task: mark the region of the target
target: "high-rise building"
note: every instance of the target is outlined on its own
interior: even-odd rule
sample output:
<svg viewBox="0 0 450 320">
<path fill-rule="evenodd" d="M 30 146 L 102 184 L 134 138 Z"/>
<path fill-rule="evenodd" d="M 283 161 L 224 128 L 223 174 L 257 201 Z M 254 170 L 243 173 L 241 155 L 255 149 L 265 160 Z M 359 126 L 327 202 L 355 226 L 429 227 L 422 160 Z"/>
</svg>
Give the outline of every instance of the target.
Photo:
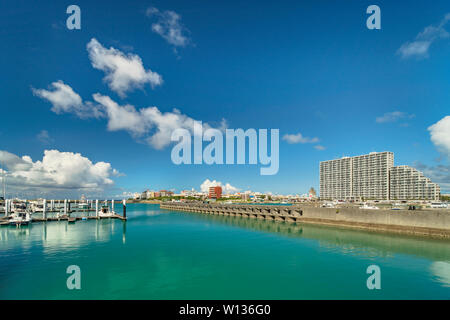
<svg viewBox="0 0 450 320">
<path fill-rule="evenodd" d="M 221 198 L 222 192 L 222 187 L 218 186 L 214 186 L 209 188 L 209 198 L 212 198 L 217 199 Z"/>
<path fill-rule="evenodd" d="M 419 199 L 438 200 L 440 195 L 440 187 L 435 183 L 431 182 L 431 180 L 423 175 L 423 173 L 412 167 L 404 165 L 400 166 L 392 167 L 390 171 L 390 200 L 406 200 Z"/>
<path fill-rule="evenodd" d="M 339 159 L 320 162 L 320 198 L 325 199 L 375 199 L 380 200 L 399 199 L 428 199 L 435 200 L 439 198 L 439 186 L 426 177 L 421 173 L 415 169 L 407 166 L 394 167 L 394 154 L 391 152 L 374 152 L 364 155 L 352 157 L 344 157 Z"/>
<path fill-rule="evenodd" d="M 320 163 L 320 197 L 326 199 L 347 199 L 352 197 L 352 158 L 348 157 L 345 157 L 341 159 L 325 161 Z"/>
<path fill-rule="evenodd" d="M 372 152 L 372 153 L 360 156 L 352 157 L 352 191 L 354 197 L 360 197 L 366 199 L 382 199 L 386 200 L 389 199 L 389 169 L 394 166 L 394 154 L 391 152 Z"/>
</svg>

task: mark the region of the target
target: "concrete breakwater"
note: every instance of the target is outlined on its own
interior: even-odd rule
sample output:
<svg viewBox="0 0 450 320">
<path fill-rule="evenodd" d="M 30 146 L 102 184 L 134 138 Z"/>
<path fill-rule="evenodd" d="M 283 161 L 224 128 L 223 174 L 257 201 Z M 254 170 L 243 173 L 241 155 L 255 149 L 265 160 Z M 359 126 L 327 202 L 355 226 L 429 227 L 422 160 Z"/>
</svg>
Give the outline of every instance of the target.
<svg viewBox="0 0 450 320">
<path fill-rule="evenodd" d="M 394 232 L 444 238 L 450 239 L 450 212 L 446 210 L 373 210 L 354 208 L 325 208 L 309 206 L 244 205 L 226 204 L 182 203 L 162 203 L 159 208 L 163 209 L 217 215 L 232 216 L 295 223 L 308 223 L 343 227 L 364 229 L 374 231 Z"/>
</svg>

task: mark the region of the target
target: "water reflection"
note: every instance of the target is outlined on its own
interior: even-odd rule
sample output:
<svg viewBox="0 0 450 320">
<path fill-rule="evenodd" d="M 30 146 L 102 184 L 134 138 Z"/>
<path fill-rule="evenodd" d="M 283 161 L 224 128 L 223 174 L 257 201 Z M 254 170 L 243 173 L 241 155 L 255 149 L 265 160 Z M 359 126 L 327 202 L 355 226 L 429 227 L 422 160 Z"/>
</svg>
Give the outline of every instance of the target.
<svg viewBox="0 0 450 320">
<path fill-rule="evenodd" d="M 126 221 L 116 221 L 113 219 L 105 219 L 103 220 L 94 220 L 78 221 L 75 223 L 69 223 L 66 221 L 57 221 L 37 223 L 24 227 L 18 228 L 10 226 L 5 226 L 0 228 L 0 241 L 1 239 L 0 249 L 12 249 L 17 246 L 24 248 L 29 245 L 39 243 L 43 247 L 44 253 L 47 250 L 75 250 L 93 241 L 100 242 L 106 242 L 111 241 L 115 234 L 122 233 L 122 242 L 125 243 L 126 239 Z M 116 223 L 123 224 L 123 228 L 117 228 Z"/>
<path fill-rule="evenodd" d="M 450 287 L 450 261 L 436 261 L 431 264 L 430 269 L 431 273 L 435 276 L 436 280 L 441 283 L 446 287 Z"/>
<path fill-rule="evenodd" d="M 314 240 L 318 241 L 323 250 L 332 251 L 339 251 L 345 254 L 360 255 L 371 258 L 374 257 L 391 257 L 395 254 L 406 254 L 424 257 L 431 260 L 444 261 L 450 261 L 450 241 L 443 239 L 437 239 L 406 235 L 372 232 L 357 230 L 308 224 L 300 224 L 285 222 L 281 222 L 226 216 L 208 215 L 196 213 L 184 213 L 187 215 L 192 215 L 199 219 L 213 223 L 219 223 L 230 226 L 260 231 L 265 232 L 276 233 L 284 236 Z"/>
</svg>

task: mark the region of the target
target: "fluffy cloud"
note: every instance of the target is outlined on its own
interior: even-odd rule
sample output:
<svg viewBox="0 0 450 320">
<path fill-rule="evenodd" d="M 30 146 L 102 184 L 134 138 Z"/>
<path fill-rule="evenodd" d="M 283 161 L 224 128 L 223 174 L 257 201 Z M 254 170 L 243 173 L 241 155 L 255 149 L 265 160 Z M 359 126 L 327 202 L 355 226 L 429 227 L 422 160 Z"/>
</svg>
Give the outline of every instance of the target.
<svg viewBox="0 0 450 320">
<path fill-rule="evenodd" d="M 431 140 L 436 147 L 437 147 L 439 151 L 445 155 L 450 159 L 450 116 L 447 116 L 442 119 L 428 128 L 429 132 L 430 132 Z"/>
<path fill-rule="evenodd" d="M 152 7 L 147 9 L 146 14 L 149 17 L 156 17 L 157 21 L 152 24 L 152 31 L 156 33 L 166 40 L 170 44 L 176 47 L 184 47 L 190 43 L 190 38 L 185 34 L 189 31 L 182 25 L 180 15 L 173 11 L 164 11 L 162 12 L 156 8 Z"/>
<path fill-rule="evenodd" d="M 296 133 L 298 134 L 286 134 L 281 138 L 290 144 L 294 144 L 303 143 L 301 144 L 310 143 L 316 143 L 320 140 L 316 137 L 313 138 L 305 137 L 300 133 Z"/>
<path fill-rule="evenodd" d="M 440 39 L 449 38 L 450 34 L 444 28 L 450 19 L 450 14 L 446 14 L 443 20 L 436 26 L 428 26 L 421 32 L 417 35 L 414 41 L 404 43 L 398 50 L 397 53 L 403 58 L 408 58 L 413 57 L 420 58 L 424 58 L 428 57 L 429 49 L 432 43 Z"/>
<path fill-rule="evenodd" d="M 131 105 L 120 106 L 109 97 L 97 93 L 93 95 L 95 101 L 103 107 L 108 120 L 108 130 L 113 131 L 124 130 L 128 132 L 135 138 L 143 138 L 148 144 L 156 149 L 162 149 L 171 143 L 171 135 L 174 130 L 180 128 L 186 129 L 193 133 L 193 127 L 196 120 L 186 115 L 182 114 L 179 110 L 175 109 L 171 112 L 162 113 L 156 106 L 138 109 Z M 212 127 L 207 123 L 203 123 L 204 130 Z M 223 119 L 220 130 L 227 124 Z"/>
<path fill-rule="evenodd" d="M 201 192 L 205 192 L 207 193 L 209 192 L 209 188 L 215 186 L 221 186 L 222 188 L 222 192 L 225 194 L 235 193 L 239 191 L 239 189 L 229 184 L 230 183 L 223 184 L 219 181 L 214 180 L 212 181 L 208 179 L 206 179 L 200 186 L 200 188 Z"/>
<path fill-rule="evenodd" d="M 93 117 L 98 118 L 102 116 L 101 111 L 94 105 L 90 102 L 84 103 L 79 94 L 74 91 L 71 87 L 60 80 L 58 80 L 50 85 L 49 90 L 43 89 L 37 89 L 31 88 L 34 95 L 49 101 L 52 105 L 51 110 L 57 114 L 68 113 L 74 114 L 83 119 Z"/>
<path fill-rule="evenodd" d="M 147 82 L 153 87 L 162 84 L 162 77 L 157 73 L 150 70 L 151 69 L 146 70 L 143 65 L 142 59 L 138 55 L 132 54 L 126 54 L 112 47 L 108 49 L 104 47 L 93 37 L 87 45 L 87 48 L 92 65 L 95 68 L 101 70 L 106 73 L 104 80 L 112 90 L 119 94 L 123 98 L 126 92 L 130 91 L 136 88 L 142 88 Z"/>
<path fill-rule="evenodd" d="M 113 131 L 121 130 L 125 130 L 135 135 L 141 135 L 148 129 L 145 122 L 140 113 L 136 111 L 135 107 L 130 105 L 120 106 L 108 96 L 104 96 L 98 93 L 93 95 L 94 100 L 102 106 L 108 119 L 108 130 Z"/>
<path fill-rule="evenodd" d="M 171 143 L 171 135 L 174 130 L 179 128 L 183 128 L 193 132 L 193 125 L 196 120 L 186 115 L 182 114 L 179 110 L 175 109 L 171 112 L 162 112 L 155 106 L 144 108 L 137 110 L 134 106 L 127 104 L 122 106 L 107 96 L 97 93 L 92 96 L 96 104 L 89 102 L 83 102 L 81 97 L 69 86 L 59 81 L 52 84 L 62 88 L 66 92 L 70 92 L 71 98 L 57 99 L 59 109 L 55 110 L 55 101 L 53 93 L 45 90 L 33 90 L 39 92 L 39 96 L 48 100 L 53 104 L 52 111 L 59 113 L 61 109 L 68 113 L 72 113 L 83 119 L 91 117 L 102 118 L 107 118 L 108 122 L 107 127 L 108 131 L 114 131 L 125 130 L 135 138 L 143 139 L 148 144 L 156 149 L 162 149 Z M 39 137 L 41 141 L 48 140 L 48 132 L 40 132 Z M 218 130 L 224 130 L 227 125 L 225 120 L 223 119 Z M 203 123 L 204 130 L 211 128 L 213 127 L 207 123 Z M 56 94 L 60 98 L 63 94 Z M 60 102 L 64 99 L 64 103 Z M 61 105 L 64 105 L 63 110 Z"/>
<path fill-rule="evenodd" d="M 390 112 L 386 113 L 382 116 L 376 118 L 376 122 L 378 123 L 382 123 L 395 122 L 399 120 L 406 119 L 411 119 L 415 117 L 415 115 L 414 114 L 410 114 L 403 112 L 397 111 L 393 111 L 395 112 Z"/>
<path fill-rule="evenodd" d="M 104 162 L 93 163 L 92 161 L 78 153 L 66 152 L 61 152 L 57 150 L 45 150 L 44 155 L 42 160 L 33 161 L 29 156 L 24 156 L 20 157 L 7 151 L 0 151 L 0 160 L 6 168 L 8 188 L 11 187 L 49 189 L 53 190 L 64 189 L 72 189 L 92 191 L 97 191 L 113 185 L 112 176 L 119 175 L 119 172 L 111 167 L 111 164 Z"/>
</svg>

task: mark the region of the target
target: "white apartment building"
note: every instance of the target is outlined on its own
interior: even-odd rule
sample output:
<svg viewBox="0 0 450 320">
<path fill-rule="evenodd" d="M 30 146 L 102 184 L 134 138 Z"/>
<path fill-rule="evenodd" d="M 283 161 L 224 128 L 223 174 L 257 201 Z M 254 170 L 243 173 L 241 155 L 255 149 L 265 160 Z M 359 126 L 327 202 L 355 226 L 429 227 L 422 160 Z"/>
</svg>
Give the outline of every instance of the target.
<svg viewBox="0 0 450 320">
<path fill-rule="evenodd" d="M 440 188 L 436 183 L 431 182 L 431 180 L 423 175 L 423 173 L 412 167 L 404 165 L 400 166 L 392 167 L 390 171 L 390 200 L 414 200 L 418 199 L 439 200 Z"/>
<path fill-rule="evenodd" d="M 353 197 L 357 198 L 372 199 L 380 199 L 389 200 L 389 169 L 394 166 L 394 154 L 391 152 L 384 152 L 376 153 L 374 152 L 370 154 L 352 157 L 352 181 Z"/>
<path fill-rule="evenodd" d="M 385 200 L 394 199 L 398 200 L 405 199 L 430 199 L 434 200 L 439 199 L 440 190 L 438 185 L 432 182 L 421 173 L 415 169 L 407 166 L 394 167 L 394 153 L 385 151 L 387 152 L 373 152 L 369 154 L 320 162 L 320 197 L 323 199 L 362 199 Z"/>
<path fill-rule="evenodd" d="M 341 159 L 325 161 L 320 163 L 320 196 L 324 199 L 347 199 L 351 198 L 353 194 L 352 187 L 352 158 L 348 157 L 345 157 Z"/>
</svg>

